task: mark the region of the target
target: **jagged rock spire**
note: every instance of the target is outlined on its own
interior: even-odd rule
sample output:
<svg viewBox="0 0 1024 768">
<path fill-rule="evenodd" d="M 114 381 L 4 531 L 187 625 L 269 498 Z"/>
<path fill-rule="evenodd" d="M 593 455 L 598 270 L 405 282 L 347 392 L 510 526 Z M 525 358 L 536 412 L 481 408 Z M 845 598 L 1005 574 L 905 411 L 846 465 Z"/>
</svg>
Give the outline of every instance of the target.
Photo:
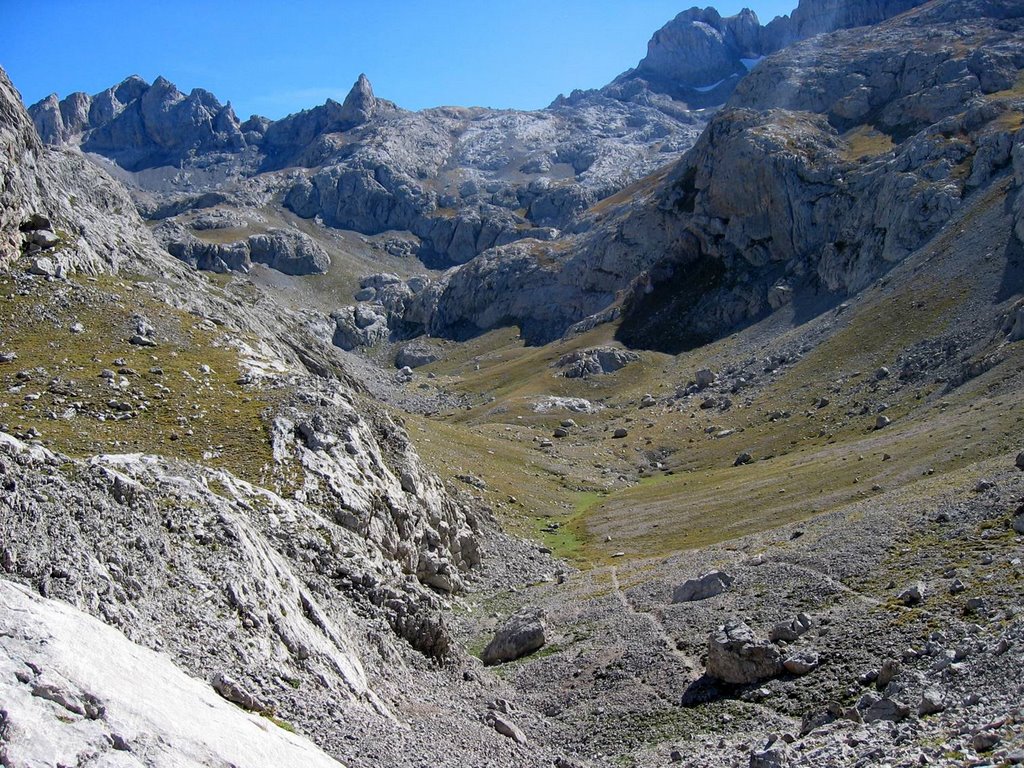
<svg viewBox="0 0 1024 768">
<path fill-rule="evenodd" d="M 360 74 L 345 100 L 342 106 L 341 119 L 344 124 L 361 124 L 371 119 L 375 111 L 377 103 L 370 81 L 365 74 Z"/>
</svg>

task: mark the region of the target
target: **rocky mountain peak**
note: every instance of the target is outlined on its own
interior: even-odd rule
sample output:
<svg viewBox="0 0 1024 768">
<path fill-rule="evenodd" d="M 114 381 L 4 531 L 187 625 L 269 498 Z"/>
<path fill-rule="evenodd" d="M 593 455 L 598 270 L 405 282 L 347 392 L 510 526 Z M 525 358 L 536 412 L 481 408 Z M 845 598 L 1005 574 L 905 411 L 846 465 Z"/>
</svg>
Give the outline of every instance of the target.
<svg viewBox="0 0 1024 768">
<path fill-rule="evenodd" d="M 745 9 L 733 16 L 723 17 L 716 9 L 694 7 L 684 11 L 655 33 L 648 45 L 648 52 L 635 69 L 628 71 L 601 90 L 602 94 L 624 101 L 651 100 L 651 94 L 664 94 L 693 108 L 719 106 L 725 102 L 738 82 L 760 59 L 794 43 L 819 34 L 875 24 L 898 15 L 922 4 L 926 0 L 802 0 L 790 16 L 780 16 L 763 27 L 753 11 Z"/>
<path fill-rule="evenodd" d="M 83 150 L 108 155 L 125 168 L 135 170 L 162 165 L 175 165 L 191 151 L 238 151 L 247 145 L 238 119 L 230 105 L 222 105 L 213 93 L 198 87 L 185 96 L 167 77 L 159 76 L 151 85 L 135 74 L 117 85 L 91 97 L 83 93 L 74 93 L 59 101 L 54 94 L 29 108 L 29 112 L 39 135 L 46 144 L 61 144 L 79 136 Z"/>
<path fill-rule="evenodd" d="M 340 116 L 343 123 L 356 125 L 364 123 L 371 119 L 376 109 L 377 102 L 370 82 L 366 75 L 361 73 L 343 103 Z"/>
<path fill-rule="evenodd" d="M 139 75 L 133 74 L 122 81 L 112 89 L 113 94 L 123 105 L 138 98 L 150 87 L 149 83 Z M 164 78 L 158 78 L 160 81 Z"/>
<path fill-rule="evenodd" d="M 741 74 L 745 71 L 741 58 L 756 58 L 760 53 L 758 30 L 760 26 L 756 15 L 748 9 L 738 15 L 724 18 L 713 8 L 694 7 L 681 13 L 654 34 L 648 46 L 647 56 L 639 63 L 636 71 L 657 80 L 674 81 L 679 85 L 695 88 L 707 87 L 733 75 Z"/>
</svg>

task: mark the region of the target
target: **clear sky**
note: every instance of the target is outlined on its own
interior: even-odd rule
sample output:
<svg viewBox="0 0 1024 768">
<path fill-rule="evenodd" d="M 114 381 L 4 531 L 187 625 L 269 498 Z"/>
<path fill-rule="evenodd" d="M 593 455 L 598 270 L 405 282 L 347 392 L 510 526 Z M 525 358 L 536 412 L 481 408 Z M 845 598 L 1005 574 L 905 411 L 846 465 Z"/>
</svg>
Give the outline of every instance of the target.
<svg viewBox="0 0 1024 768">
<path fill-rule="evenodd" d="M 274 119 L 322 103 L 328 96 L 341 101 L 361 71 L 368 74 L 376 94 L 409 109 L 446 105 L 531 109 L 544 107 L 556 96 L 576 88 L 599 88 L 643 58 L 650 35 L 694 1 L 646 0 L 363 0 L 249 2 L 177 0 L 0 0 L 0 61 L 28 105 L 55 91 L 62 97 L 73 91 L 99 92 L 135 73 L 150 82 L 162 74 L 186 92 L 197 86 L 212 91 L 223 102 L 230 101 L 242 120 L 255 112 Z M 724 16 L 750 6 L 763 22 L 792 10 L 797 0 L 724 0 L 714 5 Z"/>
</svg>

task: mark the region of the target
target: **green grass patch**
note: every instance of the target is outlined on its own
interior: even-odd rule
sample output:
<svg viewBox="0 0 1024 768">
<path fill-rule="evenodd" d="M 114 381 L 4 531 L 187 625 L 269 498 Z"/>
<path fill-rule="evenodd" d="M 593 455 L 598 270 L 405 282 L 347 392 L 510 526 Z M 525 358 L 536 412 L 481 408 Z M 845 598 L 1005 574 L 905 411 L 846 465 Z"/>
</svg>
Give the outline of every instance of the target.
<svg viewBox="0 0 1024 768">
<path fill-rule="evenodd" d="M 131 285 L 129 277 L 103 276 L 70 288 L 35 280 L 28 295 L 18 295 L 11 275 L 0 275 L 0 320 L 6 347 L 17 353 L 18 359 L 0 368 L 0 423 L 18 434 L 36 430 L 43 445 L 75 457 L 107 453 L 142 452 L 195 461 L 227 470 L 251 482 L 265 482 L 273 462 L 264 415 L 276 396 L 248 389 L 237 383 L 241 371 L 238 354 L 222 331 L 194 316 L 169 307 Z M 155 326 L 156 348 L 134 346 L 127 341 L 135 332 L 135 315 L 142 315 Z M 100 377 L 105 368 L 116 373 L 113 380 Z M 78 334 L 70 330 L 76 322 L 84 327 Z"/>
<path fill-rule="evenodd" d="M 895 149 L 895 144 L 890 136 L 868 125 L 861 125 L 845 133 L 842 137 L 845 144 L 843 155 L 848 161 L 864 161 L 890 152 Z"/>
<path fill-rule="evenodd" d="M 297 734 L 296 728 L 290 723 L 271 714 L 263 714 L 264 717 L 278 727 L 293 734 Z"/>
</svg>

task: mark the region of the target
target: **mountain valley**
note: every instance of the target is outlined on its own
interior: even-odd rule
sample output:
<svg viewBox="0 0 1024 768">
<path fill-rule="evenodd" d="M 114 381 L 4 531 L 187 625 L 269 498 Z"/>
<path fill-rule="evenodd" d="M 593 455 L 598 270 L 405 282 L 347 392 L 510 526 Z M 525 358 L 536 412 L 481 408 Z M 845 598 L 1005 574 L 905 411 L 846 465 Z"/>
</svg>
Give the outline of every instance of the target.
<svg viewBox="0 0 1024 768">
<path fill-rule="evenodd" d="M 55 95 L 27 108 L 5 74 L 0 85 L 0 765 L 709 766 L 1007 765 L 1024 763 L 1024 440 L 1024 3 L 1016 0 L 802 0 L 793 13 L 762 26 L 755 15 L 686 10 L 655 34 L 641 63 L 599 90 L 574 92 L 535 112 L 445 106 L 412 113 L 378 96 L 363 75 L 346 97 L 282 119 L 239 118 L 212 93 L 131 77 L 99 94 Z"/>
</svg>

